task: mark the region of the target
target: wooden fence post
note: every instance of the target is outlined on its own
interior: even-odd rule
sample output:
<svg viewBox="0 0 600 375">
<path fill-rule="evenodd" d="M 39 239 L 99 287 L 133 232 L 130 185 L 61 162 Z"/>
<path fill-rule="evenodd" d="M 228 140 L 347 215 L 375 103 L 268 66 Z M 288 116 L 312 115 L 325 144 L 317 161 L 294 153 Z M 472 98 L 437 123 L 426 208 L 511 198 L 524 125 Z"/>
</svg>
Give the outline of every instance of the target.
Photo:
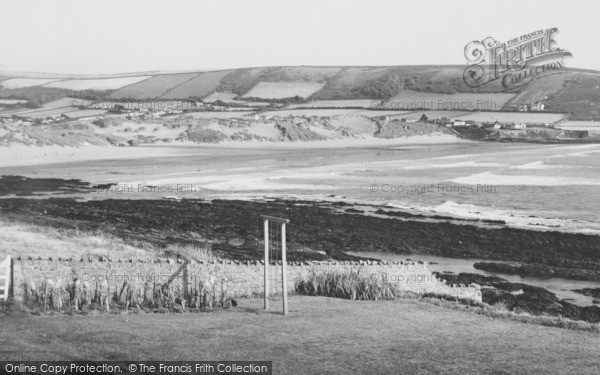
<svg viewBox="0 0 600 375">
<path fill-rule="evenodd" d="M 261 215 L 264 225 L 264 306 L 267 311 L 269 307 L 269 270 L 268 272 L 269 264 L 269 221 L 273 222 L 280 226 L 281 230 L 281 245 L 282 279 L 282 288 L 283 310 L 284 315 L 288 315 L 287 286 L 287 266 L 286 243 L 286 225 L 291 221 L 288 219 L 281 218 L 265 215 Z"/>
<path fill-rule="evenodd" d="M 12 272 L 13 264 L 12 257 L 8 256 L 0 265 L 0 300 L 7 301 L 11 293 L 12 287 L 12 279 L 13 277 Z"/>
<path fill-rule="evenodd" d="M 285 222 L 281 224 L 281 232 L 282 238 L 281 242 L 282 246 L 282 284 L 283 306 L 283 314 L 286 315 L 288 314 L 287 286 L 287 268 L 286 245 L 286 224 Z"/>
<path fill-rule="evenodd" d="M 269 309 L 269 282 L 268 284 L 269 276 L 269 270 L 268 272 L 269 264 L 269 222 L 267 218 L 263 218 L 264 228 L 264 309 L 267 310 Z"/>
</svg>

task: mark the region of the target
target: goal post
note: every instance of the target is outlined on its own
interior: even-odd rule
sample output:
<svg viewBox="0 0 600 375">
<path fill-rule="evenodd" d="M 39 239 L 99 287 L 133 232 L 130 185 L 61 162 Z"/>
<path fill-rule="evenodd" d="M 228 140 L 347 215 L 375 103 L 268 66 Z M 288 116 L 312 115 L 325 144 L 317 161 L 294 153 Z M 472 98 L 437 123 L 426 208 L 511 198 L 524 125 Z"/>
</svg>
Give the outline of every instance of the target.
<svg viewBox="0 0 600 375">
<path fill-rule="evenodd" d="M 288 314 L 287 287 L 287 267 L 286 244 L 286 225 L 290 222 L 289 219 L 280 218 L 266 215 L 261 215 L 263 220 L 264 232 L 264 306 L 265 310 L 269 310 L 269 264 L 270 266 L 269 257 L 270 253 L 269 242 L 269 223 L 272 222 L 280 226 L 281 238 L 281 252 L 282 274 L 282 289 L 283 311 L 284 316 Z"/>
</svg>

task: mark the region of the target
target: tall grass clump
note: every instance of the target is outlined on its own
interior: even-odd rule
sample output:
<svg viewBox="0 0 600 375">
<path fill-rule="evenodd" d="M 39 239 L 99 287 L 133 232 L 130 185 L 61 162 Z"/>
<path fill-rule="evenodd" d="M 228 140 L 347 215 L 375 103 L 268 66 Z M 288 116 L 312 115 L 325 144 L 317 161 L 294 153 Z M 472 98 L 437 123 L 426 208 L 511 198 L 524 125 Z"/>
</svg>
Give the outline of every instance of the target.
<svg viewBox="0 0 600 375">
<path fill-rule="evenodd" d="M 227 280 L 212 277 L 206 280 L 190 284 L 186 291 L 182 285 L 178 283 L 165 284 L 152 281 L 140 282 L 125 281 L 111 287 L 106 281 L 93 283 L 83 282 L 76 280 L 67 283 L 62 280 L 46 280 L 40 283 L 27 282 L 22 285 L 23 289 L 22 298 L 15 302 L 19 307 L 35 314 L 39 314 L 59 312 L 66 313 L 86 313 L 92 311 L 116 311 L 170 312 L 204 311 L 217 308 L 228 308 L 234 302 L 233 295 L 229 290 Z"/>
<path fill-rule="evenodd" d="M 324 296 L 355 300 L 392 300 L 398 298 L 405 297 L 410 294 L 405 291 L 400 290 L 397 285 L 386 280 L 386 278 L 376 275 L 370 275 L 360 274 L 360 272 L 351 270 L 327 270 L 323 271 L 311 271 L 305 278 L 297 280 L 295 284 L 295 290 L 297 293 L 311 296 Z"/>
</svg>

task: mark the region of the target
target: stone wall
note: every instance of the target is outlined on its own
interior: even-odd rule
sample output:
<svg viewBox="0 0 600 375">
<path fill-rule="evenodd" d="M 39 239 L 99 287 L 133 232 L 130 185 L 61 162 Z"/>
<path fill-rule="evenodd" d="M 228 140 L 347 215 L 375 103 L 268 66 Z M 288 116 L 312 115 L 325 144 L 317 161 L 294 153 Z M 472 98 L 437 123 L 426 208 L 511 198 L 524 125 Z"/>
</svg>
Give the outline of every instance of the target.
<svg viewBox="0 0 600 375">
<path fill-rule="evenodd" d="M 183 288 L 203 282 L 214 284 L 226 283 L 228 291 L 238 297 L 243 296 L 262 295 L 263 291 L 264 266 L 262 261 L 191 261 L 187 263 L 182 260 L 165 259 L 137 260 L 103 260 L 91 259 L 69 260 L 37 259 L 17 259 L 14 260 L 14 295 L 17 299 L 22 296 L 25 283 L 34 283 L 38 285 L 46 280 L 61 281 L 66 284 L 77 278 L 93 287 L 107 282 L 109 290 L 118 290 L 124 282 L 137 283 L 163 284 L 169 282 Z M 293 292 L 295 282 L 311 272 L 318 272 L 323 270 L 354 271 L 376 280 L 384 280 L 397 284 L 400 289 L 421 294 L 426 293 L 434 293 L 481 301 L 481 292 L 477 285 L 450 286 L 436 278 L 429 270 L 426 264 L 411 262 L 377 262 L 373 261 L 343 262 L 287 262 L 288 279 L 287 290 Z M 270 291 L 281 293 L 281 264 L 269 264 Z"/>
</svg>

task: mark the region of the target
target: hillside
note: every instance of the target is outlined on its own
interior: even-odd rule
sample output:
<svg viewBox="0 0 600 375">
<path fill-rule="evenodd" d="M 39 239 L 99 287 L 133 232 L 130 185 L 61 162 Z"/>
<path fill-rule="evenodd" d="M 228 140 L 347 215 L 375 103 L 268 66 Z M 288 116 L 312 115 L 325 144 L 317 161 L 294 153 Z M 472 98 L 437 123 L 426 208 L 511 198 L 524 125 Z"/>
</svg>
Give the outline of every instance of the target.
<svg viewBox="0 0 600 375">
<path fill-rule="evenodd" d="M 18 73 L 0 72 L 0 99 L 36 100 L 43 103 L 65 97 L 94 100 L 201 100 L 216 94 L 236 101 L 257 102 L 296 103 L 338 100 L 389 100 L 405 91 L 451 95 L 458 93 L 469 95 L 496 94 L 513 95 L 500 101 L 503 108 L 514 108 L 518 105 L 542 102 L 546 105 L 545 111 L 571 113 L 571 119 L 590 120 L 600 120 L 600 72 L 571 69 L 546 74 L 529 84 L 509 92 L 503 92 L 497 84 L 486 85 L 478 89 L 471 88 L 464 83 L 462 75 L 464 66 L 442 66 L 335 67 L 258 67 L 216 71 L 156 72 L 145 72 L 116 75 L 56 75 L 45 73 Z"/>
</svg>

